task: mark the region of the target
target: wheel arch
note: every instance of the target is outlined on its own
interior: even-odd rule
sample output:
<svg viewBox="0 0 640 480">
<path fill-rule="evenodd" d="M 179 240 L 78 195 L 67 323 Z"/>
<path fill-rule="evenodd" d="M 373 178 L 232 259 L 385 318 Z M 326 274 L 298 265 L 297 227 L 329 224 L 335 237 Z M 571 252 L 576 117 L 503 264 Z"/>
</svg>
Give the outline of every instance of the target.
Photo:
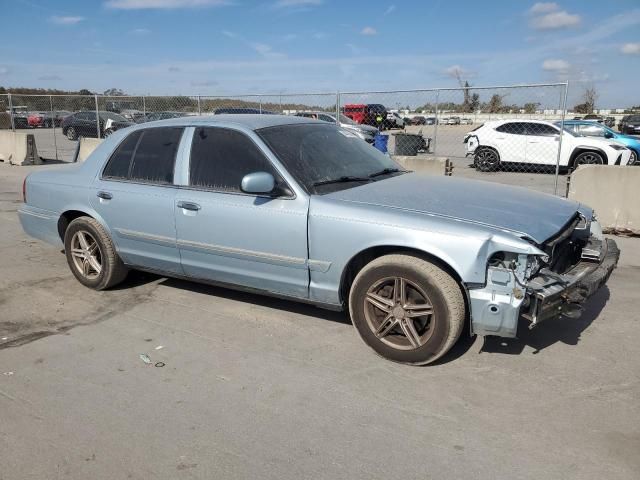
<svg viewBox="0 0 640 480">
<path fill-rule="evenodd" d="M 108 233 L 117 250 L 116 240 L 113 236 L 111 231 L 101 216 L 91 208 L 87 208 L 83 206 L 73 206 L 64 210 L 59 216 L 57 225 L 58 233 L 62 242 L 64 243 L 64 235 L 70 223 L 77 218 L 84 216 L 92 218 L 99 222 Z"/>
<path fill-rule="evenodd" d="M 608 156 L 605 151 L 598 147 L 586 145 L 577 145 L 571 154 L 569 161 L 569 165 L 571 168 L 575 168 L 574 164 L 576 157 L 580 155 L 581 153 L 590 152 L 598 153 L 602 156 L 604 164 L 608 164 Z"/>
<path fill-rule="evenodd" d="M 378 245 L 368 247 L 353 255 L 345 265 L 341 273 L 339 289 L 339 299 L 342 304 L 348 304 L 348 300 L 349 294 L 353 281 L 362 268 L 375 259 L 392 253 L 413 255 L 422 259 L 433 263 L 441 268 L 449 274 L 457 282 L 466 298 L 467 295 L 461 275 L 451 264 L 434 254 L 414 247 L 398 245 Z"/>
</svg>

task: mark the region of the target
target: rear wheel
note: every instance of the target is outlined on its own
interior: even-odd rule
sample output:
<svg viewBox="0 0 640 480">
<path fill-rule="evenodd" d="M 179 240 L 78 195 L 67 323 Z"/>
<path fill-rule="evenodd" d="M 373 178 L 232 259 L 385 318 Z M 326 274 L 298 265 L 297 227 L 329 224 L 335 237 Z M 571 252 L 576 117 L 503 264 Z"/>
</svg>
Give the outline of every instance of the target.
<svg viewBox="0 0 640 480">
<path fill-rule="evenodd" d="M 119 257 L 108 234 L 102 225 L 91 217 L 79 217 L 70 223 L 65 233 L 64 243 L 67 261 L 72 272 L 79 282 L 89 288 L 96 290 L 103 290 L 111 287 L 123 281 L 129 271 Z"/>
<path fill-rule="evenodd" d="M 70 140 L 77 140 L 78 136 L 76 129 L 73 127 L 68 127 L 66 131 L 66 137 Z"/>
<path fill-rule="evenodd" d="M 496 171 L 499 167 L 500 163 L 500 159 L 497 151 L 491 148 L 485 147 L 479 147 L 475 154 L 474 163 L 477 169 L 483 172 L 487 172 Z"/>
<path fill-rule="evenodd" d="M 581 153 L 575 158 L 573 163 L 574 169 L 582 165 L 600 165 L 604 164 L 604 160 L 601 154 L 595 152 L 590 151 Z"/>
<path fill-rule="evenodd" d="M 364 342 L 382 357 L 399 363 L 422 365 L 435 361 L 447 352 L 460 336 L 465 321 L 465 305 L 461 289 L 455 280 L 443 270 L 434 264 L 415 256 L 399 254 L 392 254 L 373 260 L 360 271 L 353 282 L 349 297 L 350 314 L 354 325 Z"/>
</svg>

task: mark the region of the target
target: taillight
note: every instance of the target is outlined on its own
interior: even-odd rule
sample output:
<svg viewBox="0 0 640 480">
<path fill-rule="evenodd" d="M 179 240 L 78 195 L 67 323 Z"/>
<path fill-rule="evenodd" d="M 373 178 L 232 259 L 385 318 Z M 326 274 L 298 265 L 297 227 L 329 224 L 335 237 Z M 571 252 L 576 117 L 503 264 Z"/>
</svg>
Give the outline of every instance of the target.
<svg viewBox="0 0 640 480">
<path fill-rule="evenodd" d="M 25 177 L 23 181 L 22 190 L 22 195 L 24 204 L 25 203 L 27 202 L 26 191 L 26 185 L 27 177 Z"/>
</svg>

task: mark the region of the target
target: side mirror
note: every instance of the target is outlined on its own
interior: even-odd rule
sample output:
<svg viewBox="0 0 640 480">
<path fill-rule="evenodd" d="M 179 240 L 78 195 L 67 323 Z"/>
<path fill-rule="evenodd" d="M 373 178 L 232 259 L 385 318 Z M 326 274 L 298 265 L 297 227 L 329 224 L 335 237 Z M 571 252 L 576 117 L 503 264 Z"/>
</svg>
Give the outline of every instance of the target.
<svg viewBox="0 0 640 480">
<path fill-rule="evenodd" d="M 241 190 L 246 193 L 261 194 L 268 194 L 273 192 L 275 188 L 275 179 L 270 173 L 264 172 L 253 172 L 244 176 L 241 182 Z"/>
<path fill-rule="evenodd" d="M 612 132 L 606 131 L 604 134 L 604 138 L 609 139 L 614 138 L 615 136 Z"/>
</svg>

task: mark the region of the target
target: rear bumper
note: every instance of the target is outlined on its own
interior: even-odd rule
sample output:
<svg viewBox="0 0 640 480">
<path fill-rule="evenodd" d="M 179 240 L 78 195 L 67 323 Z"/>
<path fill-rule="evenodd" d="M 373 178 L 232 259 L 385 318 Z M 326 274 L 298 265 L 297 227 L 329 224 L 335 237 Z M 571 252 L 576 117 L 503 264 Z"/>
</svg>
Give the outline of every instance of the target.
<svg viewBox="0 0 640 480">
<path fill-rule="evenodd" d="M 59 215 L 54 212 L 36 208 L 25 204 L 23 204 L 18 211 L 18 217 L 25 233 L 33 237 L 55 246 L 62 246 L 62 241 L 58 232 L 58 223 Z"/>
<path fill-rule="evenodd" d="M 582 314 L 584 303 L 600 288 L 607 282 L 612 272 L 616 267 L 619 259 L 620 251 L 615 241 L 610 239 L 604 239 L 600 241 L 594 240 L 589 245 L 590 258 L 585 258 L 569 271 L 561 275 L 548 271 L 543 270 L 527 284 L 530 305 L 527 312 L 522 315 L 531 321 L 533 326 L 542 321 L 566 316 L 572 318 L 577 318 Z"/>
</svg>

